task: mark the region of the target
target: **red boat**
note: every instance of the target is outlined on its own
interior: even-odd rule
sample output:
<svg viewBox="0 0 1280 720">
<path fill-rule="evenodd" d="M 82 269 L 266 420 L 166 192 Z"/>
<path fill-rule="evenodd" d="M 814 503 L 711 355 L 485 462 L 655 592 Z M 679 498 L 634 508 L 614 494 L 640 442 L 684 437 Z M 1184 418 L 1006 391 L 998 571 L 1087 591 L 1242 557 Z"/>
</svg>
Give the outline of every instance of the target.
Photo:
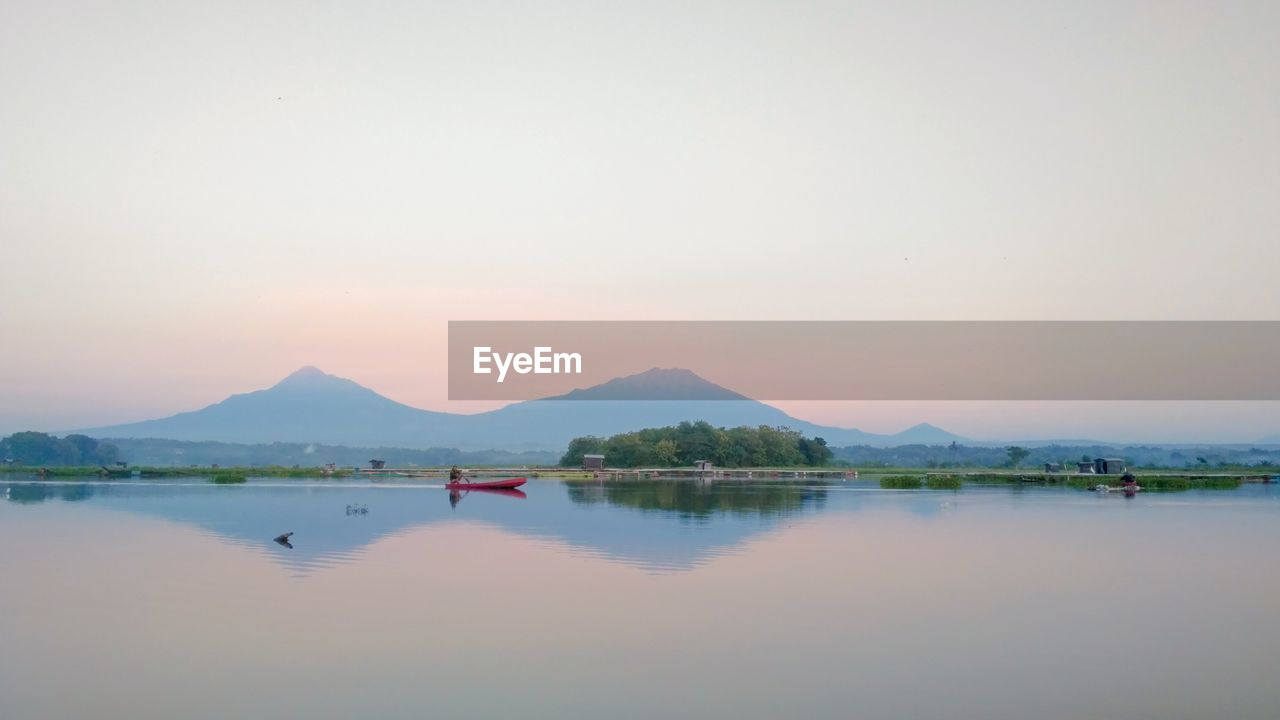
<svg viewBox="0 0 1280 720">
<path fill-rule="evenodd" d="M 497 488 L 480 488 L 482 489 L 462 490 L 449 491 L 451 495 L 463 496 L 470 493 L 474 493 L 486 495 L 493 495 L 523 499 L 527 498 L 527 494 L 519 489 Z"/>
<path fill-rule="evenodd" d="M 481 482 L 453 482 L 447 483 L 445 487 L 450 490 L 477 490 L 514 489 L 523 485 L 527 482 L 525 477 L 512 478 L 500 480 Z"/>
</svg>

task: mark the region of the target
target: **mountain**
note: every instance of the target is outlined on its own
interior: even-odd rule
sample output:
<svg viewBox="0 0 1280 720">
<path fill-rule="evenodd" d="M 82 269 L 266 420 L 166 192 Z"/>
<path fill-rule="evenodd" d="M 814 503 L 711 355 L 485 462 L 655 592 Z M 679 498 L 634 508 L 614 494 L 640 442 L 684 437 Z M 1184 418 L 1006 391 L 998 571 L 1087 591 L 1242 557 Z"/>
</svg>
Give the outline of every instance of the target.
<svg viewBox="0 0 1280 720">
<path fill-rule="evenodd" d="M 954 434 L 928 423 L 920 423 L 891 436 L 895 444 L 922 444 L 927 445 L 948 444 L 952 442 L 962 443 L 967 441 L 966 438 Z"/>
<path fill-rule="evenodd" d="M 644 401 L 651 400 L 674 401 L 687 400 L 744 401 L 750 398 L 707 381 L 689 370 L 677 368 L 654 368 L 645 372 L 613 379 L 599 385 L 583 389 L 576 389 L 564 395 L 549 397 L 544 400 L 611 400 Z"/>
<path fill-rule="evenodd" d="M 621 432 L 675 424 L 685 420 L 704 420 L 718 426 L 787 426 L 809 436 L 821 436 L 831 445 L 888 445 L 908 443 L 947 443 L 964 439 L 923 423 L 896 435 L 878 435 L 854 429 L 821 426 L 791 417 L 782 411 L 709 382 L 688 370 L 657 368 L 551 398 L 516 403 L 494 411 L 471 415 L 426 411 L 398 403 L 352 381 L 305 366 L 270 388 L 233 396 L 202 409 L 153 420 L 76 431 L 98 438 L 143 438 L 240 443 L 288 442 L 370 447 L 455 448 L 462 450 L 562 451 L 572 438 L 585 435 L 606 436 Z"/>
<path fill-rule="evenodd" d="M 424 438 L 445 432 L 459 416 L 422 410 L 395 402 L 350 380 L 327 374 L 314 367 L 304 367 L 267 389 L 236 395 L 202 409 L 153 420 L 87 430 L 85 434 L 97 437 L 142 438 L 247 443 L 282 441 L 364 446 L 397 445 L 416 448 L 434 445 Z M 403 445 L 401 441 L 410 437 L 418 438 L 414 445 Z"/>
</svg>

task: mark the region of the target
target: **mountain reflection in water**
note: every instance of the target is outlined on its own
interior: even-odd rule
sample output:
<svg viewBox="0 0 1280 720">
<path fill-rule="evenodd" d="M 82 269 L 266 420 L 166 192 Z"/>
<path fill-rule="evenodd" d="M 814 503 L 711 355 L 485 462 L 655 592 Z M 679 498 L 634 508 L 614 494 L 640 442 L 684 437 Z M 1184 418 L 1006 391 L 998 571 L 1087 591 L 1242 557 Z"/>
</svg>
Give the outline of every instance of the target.
<svg viewBox="0 0 1280 720">
<path fill-rule="evenodd" d="M 460 521 L 485 523 L 529 538 L 564 542 L 573 552 L 658 571 L 680 571 L 733 551 L 754 536 L 765 533 L 799 515 L 818 513 L 827 506 L 828 490 L 825 486 L 674 480 L 592 483 L 536 482 L 526 486 L 527 493 L 465 492 L 456 497 L 441 488 L 408 483 L 253 480 L 244 485 L 216 486 L 188 478 L 128 482 L 12 482 L 2 485 L 9 502 L 29 504 L 51 501 L 77 502 L 124 512 L 138 513 L 194 526 L 221 539 L 269 554 L 277 563 L 298 574 L 358 560 L 370 544 L 423 526 Z M 270 542 L 283 532 L 295 532 L 288 545 Z M 361 507 L 365 512 L 351 514 L 349 507 Z"/>
<path fill-rule="evenodd" d="M 198 718 L 501 717 L 514 707 L 529 719 L 714 717 L 896 720 L 907 716 L 991 720 L 1106 718 L 1280 718 L 1280 696 L 1271 680 L 1280 633 L 1273 620 L 1280 579 L 1270 561 L 1280 537 L 1280 486 L 1258 484 L 1222 492 L 1145 493 L 1131 500 L 1064 488 L 966 487 L 960 491 L 882 490 L 873 479 L 817 484 L 650 481 L 589 483 L 531 482 L 525 499 L 472 492 L 452 508 L 445 488 L 404 482 L 251 480 L 221 487 L 197 479 L 84 483 L 0 481 L 0 568 L 0 717 Z"/>
</svg>

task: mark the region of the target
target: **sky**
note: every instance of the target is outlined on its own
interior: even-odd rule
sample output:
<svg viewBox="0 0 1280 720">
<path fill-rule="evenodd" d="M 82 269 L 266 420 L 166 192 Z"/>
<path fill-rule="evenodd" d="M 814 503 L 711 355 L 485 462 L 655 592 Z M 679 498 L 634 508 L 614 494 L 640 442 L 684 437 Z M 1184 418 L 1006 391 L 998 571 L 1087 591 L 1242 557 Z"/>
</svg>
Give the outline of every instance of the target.
<svg viewBox="0 0 1280 720">
<path fill-rule="evenodd" d="M 72 428 L 167 415 L 271 384 L 301 365 L 315 365 L 417 407 L 471 411 L 490 406 L 448 402 L 445 378 L 446 322 L 467 319 L 1279 319 L 1280 137 L 1280 6 L 1275 3 L 1151 2 L 651 2 L 79 2 L 0 0 L 0 328 L 0 431 Z M 1280 432 L 1280 408 L 1271 403 L 1122 405 L 825 403 L 782 406 L 817 421 L 889 432 L 925 419 L 974 437 L 1066 436 L 1248 439 Z"/>
</svg>

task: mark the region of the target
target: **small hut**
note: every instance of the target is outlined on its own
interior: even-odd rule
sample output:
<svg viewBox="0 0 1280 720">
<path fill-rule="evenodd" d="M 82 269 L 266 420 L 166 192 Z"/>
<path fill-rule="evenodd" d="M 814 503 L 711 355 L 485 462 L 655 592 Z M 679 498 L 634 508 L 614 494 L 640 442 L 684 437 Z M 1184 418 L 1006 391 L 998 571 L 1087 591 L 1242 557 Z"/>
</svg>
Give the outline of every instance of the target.
<svg viewBox="0 0 1280 720">
<path fill-rule="evenodd" d="M 1094 472 L 1097 474 L 1124 474 L 1127 470 L 1127 465 L 1124 459 L 1120 458 L 1096 458 L 1094 461 Z"/>
<path fill-rule="evenodd" d="M 1063 471 L 1063 467 L 1061 463 L 1048 462 L 1050 463 L 1044 463 L 1044 473 L 1059 473 Z"/>
<path fill-rule="evenodd" d="M 602 469 L 604 466 L 604 462 L 605 456 L 601 454 L 584 454 L 582 458 L 582 465 L 583 469 Z"/>
<path fill-rule="evenodd" d="M 371 469 L 376 470 L 380 470 L 385 468 L 386 461 L 382 459 L 372 459 L 368 461 Z"/>
</svg>

